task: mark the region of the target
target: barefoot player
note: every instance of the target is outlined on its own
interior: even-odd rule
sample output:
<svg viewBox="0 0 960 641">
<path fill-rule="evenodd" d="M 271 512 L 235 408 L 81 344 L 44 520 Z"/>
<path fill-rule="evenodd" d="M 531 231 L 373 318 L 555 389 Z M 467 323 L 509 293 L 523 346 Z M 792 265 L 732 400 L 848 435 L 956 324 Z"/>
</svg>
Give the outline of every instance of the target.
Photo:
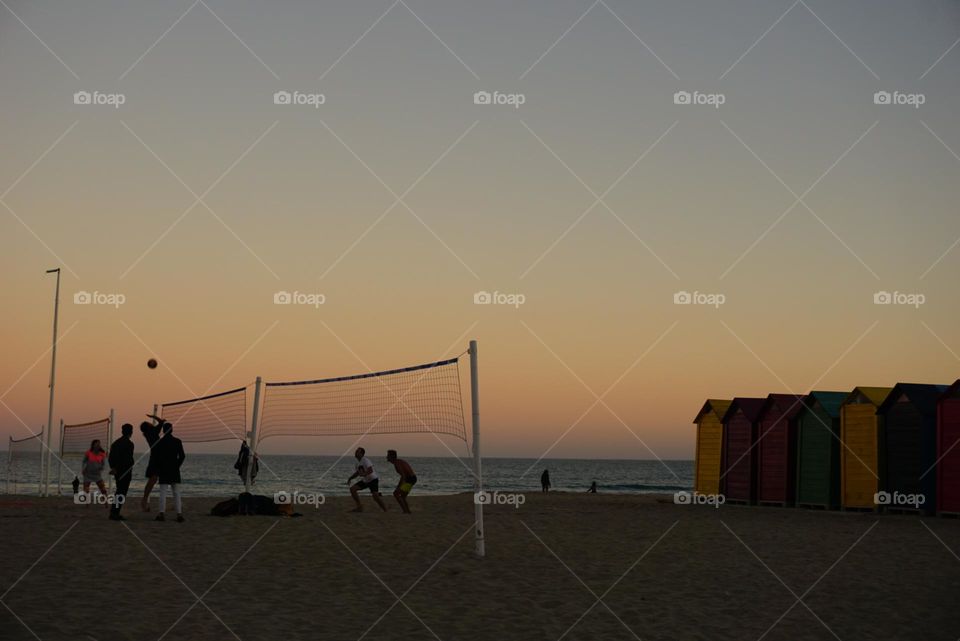
<svg viewBox="0 0 960 641">
<path fill-rule="evenodd" d="M 408 514 L 411 513 L 407 500 L 407 496 L 417 481 L 417 477 L 411 465 L 404 460 L 398 458 L 396 450 L 388 450 L 387 455 L 387 461 L 393 464 L 396 471 L 400 476 L 397 486 L 393 493 L 394 497 L 400 505 L 403 512 Z"/>
<path fill-rule="evenodd" d="M 356 470 L 347 480 L 348 485 L 354 478 L 360 477 L 362 479 L 350 487 L 350 493 L 356 504 L 356 508 L 352 512 L 362 512 L 362 506 L 358 494 L 359 490 L 369 489 L 372 497 L 384 512 L 388 510 L 380 497 L 379 488 L 379 478 L 373 467 L 372 462 L 366 457 L 364 448 L 358 448 L 355 452 L 355 458 L 359 461 Z"/>
</svg>

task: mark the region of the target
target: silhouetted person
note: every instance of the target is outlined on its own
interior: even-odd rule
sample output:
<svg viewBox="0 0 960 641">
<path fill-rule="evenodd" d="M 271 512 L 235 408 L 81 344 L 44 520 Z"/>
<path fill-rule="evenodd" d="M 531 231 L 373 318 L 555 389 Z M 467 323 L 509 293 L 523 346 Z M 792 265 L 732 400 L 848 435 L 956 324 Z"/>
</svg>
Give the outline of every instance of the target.
<svg viewBox="0 0 960 641">
<path fill-rule="evenodd" d="M 541 480 L 542 492 L 547 493 L 551 487 L 549 472 L 546 468 L 541 475 Z"/>
<path fill-rule="evenodd" d="M 108 460 L 110 468 L 110 473 L 114 475 L 116 483 L 116 489 L 110 515 L 110 520 L 125 520 L 120 513 L 131 483 L 134 463 L 134 444 L 131 438 L 133 431 L 133 424 L 126 423 L 121 426 L 122 435 L 111 444 Z"/>
<path fill-rule="evenodd" d="M 181 440 L 172 435 L 172 426 L 169 422 L 162 425 L 162 436 L 154 447 L 153 452 L 156 458 L 158 482 L 160 486 L 160 511 L 156 518 L 157 521 L 165 521 L 166 494 L 168 489 L 172 489 L 177 522 L 184 522 L 180 489 L 181 478 L 180 469 L 185 458 L 185 454 Z"/>
<path fill-rule="evenodd" d="M 411 465 L 404 460 L 398 458 L 396 450 L 388 450 L 387 455 L 387 461 L 394 465 L 396 471 L 400 476 L 397 486 L 393 493 L 395 498 L 400 505 L 403 512 L 408 514 L 411 513 L 406 497 L 417 482 L 417 477 Z"/>
<path fill-rule="evenodd" d="M 140 430 L 146 441 L 150 452 L 145 477 L 147 481 L 145 485 L 143 497 L 141 501 L 141 507 L 143 511 L 150 512 L 149 501 L 149 496 L 158 479 L 157 474 L 157 461 L 154 447 L 160 439 L 162 420 L 154 416 L 155 423 L 146 422 L 142 422 L 140 426 Z"/>
<path fill-rule="evenodd" d="M 80 482 L 79 478 L 75 475 L 75 477 L 71 484 L 73 489 L 73 494 L 75 495 L 79 493 Z"/>
<path fill-rule="evenodd" d="M 102 447 L 99 439 L 94 439 L 91 443 L 90 447 L 84 454 L 81 467 L 81 473 L 83 477 L 83 490 L 85 494 L 89 492 L 91 483 L 95 483 L 103 497 L 107 496 L 106 488 L 102 478 L 102 474 L 106 465 L 107 453 Z"/>
<path fill-rule="evenodd" d="M 587 491 L 589 493 L 597 493 L 597 485 L 596 481 L 593 481 L 590 487 Z"/>
<path fill-rule="evenodd" d="M 384 512 L 388 510 L 380 497 L 379 488 L 379 476 L 375 471 L 369 458 L 365 457 L 365 448 L 358 448 L 355 452 L 355 458 L 359 461 L 356 470 L 347 480 L 348 485 L 356 476 L 362 479 L 350 487 L 350 493 L 356 504 L 356 508 L 352 512 L 362 512 L 363 510 L 358 494 L 359 490 L 369 489 L 372 497 Z"/>
<path fill-rule="evenodd" d="M 234 466 L 238 473 L 242 482 L 246 482 L 246 477 L 247 467 L 249 464 L 251 451 L 246 441 L 243 441 Z M 250 472 L 250 483 L 252 484 L 258 473 L 258 460 L 255 455 L 253 458 L 253 466 Z"/>
</svg>

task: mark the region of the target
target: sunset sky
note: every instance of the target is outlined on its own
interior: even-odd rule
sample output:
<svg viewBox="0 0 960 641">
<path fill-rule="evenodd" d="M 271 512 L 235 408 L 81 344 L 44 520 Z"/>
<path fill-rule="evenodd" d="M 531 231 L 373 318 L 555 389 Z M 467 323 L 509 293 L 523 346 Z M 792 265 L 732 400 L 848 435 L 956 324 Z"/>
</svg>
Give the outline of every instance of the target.
<svg viewBox="0 0 960 641">
<path fill-rule="evenodd" d="M 485 455 L 674 459 L 694 457 L 693 418 L 704 399 L 911 382 L 949 383 L 960 376 L 960 214 L 960 6 L 956 2 L 696 1 L 687 2 L 362 0 L 339 3 L 193 0 L 133 3 L 6 0 L 0 8 L 0 276 L 4 303 L 0 317 L 0 448 L 46 421 L 54 279 L 44 270 L 63 267 L 55 420 L 97 419 L 114 407 L 119 421 L 139 421 L 152 405 L 266 380 L 317 378 L 405 366 L 457 355 L 472 337 L 479 341 Z M 340 454 L 352 439 L 271 440 L 269 452 Z M 391 438 L 410 455 L 446 455 L 449 451 L 430 437 Z M 521 306 L 473 304 L 478 290 L 523 295 Z M 277 291 L 324 295 L 322 306 L 273 304 Z M 277 91 L 323 94 L 324 105 L 273 103 Z M 74 304 L 80 291 L 123 295 L 122 306 Z M 474 104 L 477 91 L 523 95 L 523 105 Z M 682 291 L 723 296 L 721 306 L 674 304 Z M 75 92 L 123 95 L 123 105 L 74 103 Z M 674 93 L 722 95 L 723 104 L 675 104 Z M 874 304 L 876 292 L 896 292 L 922 304 Z M 875 104 L 876 91 L 898 96 L 924 104 Z"/>
</svg>

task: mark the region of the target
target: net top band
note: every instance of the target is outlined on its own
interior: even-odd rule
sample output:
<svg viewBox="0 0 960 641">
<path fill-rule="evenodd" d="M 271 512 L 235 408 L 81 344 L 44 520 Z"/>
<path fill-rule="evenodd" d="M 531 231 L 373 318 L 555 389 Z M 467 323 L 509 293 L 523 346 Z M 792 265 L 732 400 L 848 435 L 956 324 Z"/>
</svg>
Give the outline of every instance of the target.
<svg viewBox="0 0 960 641">
<path fill-rule="evenodd" d="M 40 438 L 42 434 L 36 434 L 29 436 L 17 439 L 16 439 L 11 436 L 8 437 L 10 443 L 18 443 Z"/>
<path fill-rule="evenodd" d="M 269 382 L 265 383 L 266 387 L 287 386 L 329 383 L 346 381 L 384 376 L 438 367 L 458 363 L 459 357 L 449 359 L 408 367 L 369 373 L 345 376 L 323 379 L 282 382 Z"/>
<path fill-rule="evenodd" d="M 64 424 L 63 428 L 74 428 L 87 427 L 101 424 L 102 423 L 109 423 L 110 419 L 111 418 L 107 417 L 101 419 L 79 424 Z"/>
<path fill-rule="evenodd" d="M 161 407 L 165 408 L 190 403 L 207 400 L 235 393 L 246 390 L 245 386 L 226 391 L 196 398 L 188 399 L 180 401 L 162 404 Z"/>
</svg>

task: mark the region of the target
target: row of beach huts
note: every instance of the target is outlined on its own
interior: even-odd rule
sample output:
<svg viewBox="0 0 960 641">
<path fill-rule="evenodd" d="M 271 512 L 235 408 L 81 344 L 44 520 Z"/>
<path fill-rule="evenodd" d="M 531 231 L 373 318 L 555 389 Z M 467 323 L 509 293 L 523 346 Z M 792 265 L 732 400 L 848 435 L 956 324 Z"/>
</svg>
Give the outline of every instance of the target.
<svg viewBox="0 0 960 641">
<path fill-rule="evenodd" d="M 813 391 L 805 395 L 771 394 L 764 398 L 739 397 L 727 400 L 707 399 L 694 421 L 697 427 L 694 492 L 705 495 L 723 495 L 726 502 L 735 503 L 855 510 L 891 509 L 960 516 L 960 379 L 950 385 L 899 383 L 892 387 L 857 387 L 850 391 Z"/>
</svg>

